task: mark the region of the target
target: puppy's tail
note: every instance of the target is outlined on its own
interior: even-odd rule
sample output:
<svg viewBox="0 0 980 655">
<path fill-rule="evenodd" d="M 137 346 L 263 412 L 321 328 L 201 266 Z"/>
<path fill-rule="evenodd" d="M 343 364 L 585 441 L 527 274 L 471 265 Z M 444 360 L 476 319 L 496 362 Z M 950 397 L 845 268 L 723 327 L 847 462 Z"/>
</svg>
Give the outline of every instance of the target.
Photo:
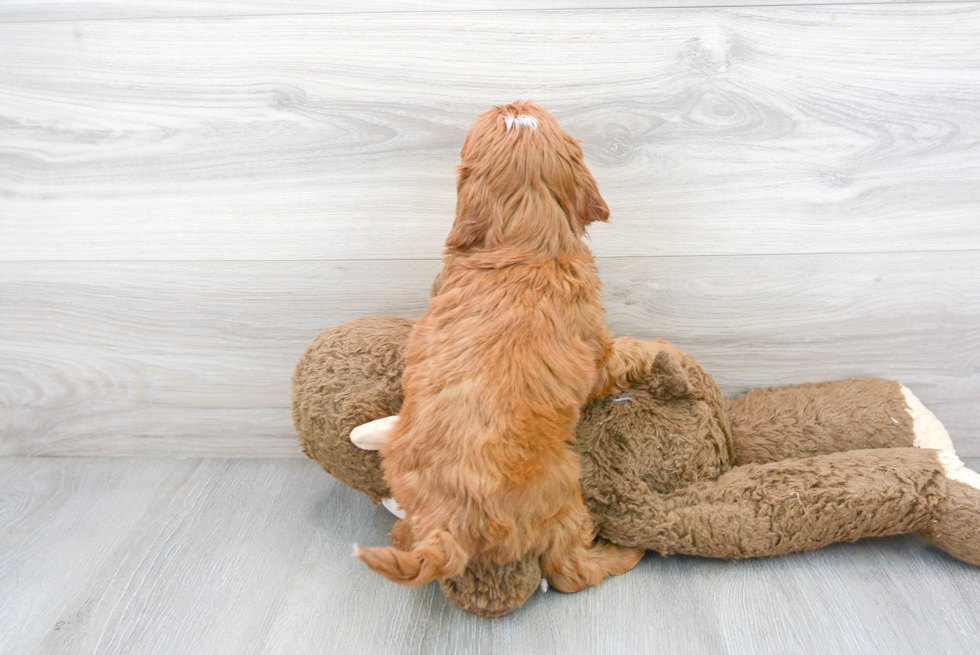
<svg viewBox="0 0 980 655">
<path fill-rule="evenodd" d="M 458 542 L 447 531 L 439 530 L 420 543 L 411 551 L 405 551 L 392 547 L 366 548 L 358 548 L 356 554 L 372 570 L 392 581 L 408 586 L 419 586 L 441 578 L 452 577 L 463 573 L 469 558 Z"/>
</svg>

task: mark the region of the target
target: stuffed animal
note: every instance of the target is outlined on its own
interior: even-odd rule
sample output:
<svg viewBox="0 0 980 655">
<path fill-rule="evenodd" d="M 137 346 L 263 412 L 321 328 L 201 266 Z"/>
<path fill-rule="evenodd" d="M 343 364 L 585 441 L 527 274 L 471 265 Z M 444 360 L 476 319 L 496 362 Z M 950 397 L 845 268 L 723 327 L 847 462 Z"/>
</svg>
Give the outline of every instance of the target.
<svg viewBox="0 0 980 655">
<path fill-rule="evenodd" d="M 732 559 L 779 555 L 867 537 L 918 532 L 954 557 L 980 566 L 980 475 L 963 467 L 942 424 L 910 391 L 897 382 L 880 379 L 853 379 L 750 392 L 736 399 L 725 399 L 713 378 L 688 354 L 679 359 L 664 351 L 649 376 L 620 395 L 601 399 L 584 408 L 577 428 L 582 492 L 600 537 L 617 544 L 656 551 Z M 340 481 L 398 512 L 385 486 L 378 450 L 392 427 L 402 400 L 401 376 L 411 321 L 388 317 L 357 319 L 320 333 L 302 357 L 293 376 L 293 419 L 304 452 Z M 443 591 L 458 607 L 485 617 L 497 617 L 520 607 L 542 583 L 539 562 L 527 558 L 505 566 L 473 565 L 461 576 L 440 581 Z M 410 519 L 402 518 L 392 529 L 393 542 L 402 549 L 412 548 Z"/>
</svg>

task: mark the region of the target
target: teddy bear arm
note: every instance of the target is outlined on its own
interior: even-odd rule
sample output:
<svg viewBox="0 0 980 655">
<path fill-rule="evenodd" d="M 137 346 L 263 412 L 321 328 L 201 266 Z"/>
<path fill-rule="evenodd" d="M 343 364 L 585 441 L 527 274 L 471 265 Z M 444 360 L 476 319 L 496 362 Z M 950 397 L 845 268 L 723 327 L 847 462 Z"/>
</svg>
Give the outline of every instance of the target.
<svg viewBox="0 0 980 655">
<path fill-rule="evenodd" d="M 864 378 L 752 391 L 728 401 L 735 464 L 761 463 L 861 449 L 917 446 L 952 451 L 952 444 L 942 424 L 903 386 L 896 381 L 874 378 Z"/>
<path fill-rule="evenodd" d="M 350 433 L 350 440 L 356 446 L 364 450 L 380 450 L 390 439 L 396 428 L 399 421 L 399 415 L 393 415 L 361 424 L 352 429 Z"/>
<path fill-rule="evenodd" d="M 646 548 L 666 555 L 674 553 L 730 559 L 769 556 L 819 548 L 835 542 L 918 531 L 927 531 L 941 518 L 949 500 L 948 468 L 939 456 L 956 458 L 942 451 L 913 448 L 892 448 L 832 454 L 765 464 L 751 464 L 732 469 L 715 480 L 705 480 L 670 494 L 632 492 L 629 498 L 609 505 L 596 517 L 602 537 L 619 544 Z M 960 513 L 974 518 L 963 529 L 975 529 L 980 523 L 980 490 L 961 484 L 968 498 L 959 502 Z M 950 553 L 966 561 L 980 556 L 980 544 L 963 536 L 946 536 L 946 542 L 956 544 L 967 551 Z M 948 531 L 960 529 L 947 520 L 942 526 Z M 968 470 L 976 482 L 980 477 Z"/>
</svg>

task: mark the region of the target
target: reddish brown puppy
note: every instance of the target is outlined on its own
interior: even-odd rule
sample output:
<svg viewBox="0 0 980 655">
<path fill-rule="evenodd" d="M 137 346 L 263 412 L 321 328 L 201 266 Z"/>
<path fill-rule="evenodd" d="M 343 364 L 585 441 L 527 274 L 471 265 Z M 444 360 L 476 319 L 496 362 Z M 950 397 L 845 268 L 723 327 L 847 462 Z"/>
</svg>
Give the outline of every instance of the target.
<svg viewBox="0 0 980 655">
<path fill-rule="evenodd" d="M 583 161 L 581 149 L 546 110 L 522 101 L 481 114 L 466 137 L 458 173 L 456 220 L 447 241 L 442 289 L 411 333 L 406 353 L 405 400 L 390 440 L 383 449 L 385 480 L 408 517 L 393 530 L 398 548 L 359 548 L 358 556 L 375 571 L 396 582 L 412 586 L 461 574 L 470 564 L 504 564 L 539 556 L 544 574 L 558 590 L 574 592 L 632 569 L 644 551 L 593 542 L 594 526 L 581 498 L 579 458 L 571 448 L 582 405 L 644 378 L 666 342 L 613 339 L 603 319 L 599 279 L 592 254 L 581 240 L 589 223 L 608 220 L 608 209 Z"/>
</svg>

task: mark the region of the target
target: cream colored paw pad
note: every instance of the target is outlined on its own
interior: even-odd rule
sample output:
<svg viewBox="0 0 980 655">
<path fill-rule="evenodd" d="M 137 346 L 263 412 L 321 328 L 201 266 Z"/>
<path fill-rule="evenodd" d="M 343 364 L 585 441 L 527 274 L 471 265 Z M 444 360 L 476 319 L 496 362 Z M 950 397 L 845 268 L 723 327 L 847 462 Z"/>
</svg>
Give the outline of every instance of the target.
<svg viewBox="0 0 980 655">
<path fill-rule="evenodd" d="M 948 479 L 968 485 L 976 489 L 980 490 L 980 474 L 966 467 L 964 463 L 954 454 L 947 452 L 939 452 L 938 455 L 939 462 L 943 469 L 945 475 Z"/>
<path fill-rule="evenodd" d="M 901 391 L 906 401 L 907 411 L 913 420 L 913 443 L 914 447 L 934 449 L 953 453 L 954 449 L 951 439 L 943 425 L 933 413 L 925 407 L 917 397 L 907 388 L 903 385 Z"/>
<path fill-rule="evenodd" d="M 366 423 L 358 426 L 353 429 L 350 434 L 350 439 L 357 447 L 367 450 L 380 450 L 389 439 L 399 420 L 399 416 L 394 415 Z"/>
<path fill-rule="evenodd" d="M 382 500 L 382 505 L 393 514 L 400 519 L 406 518 L 406 513 L 394 498 L 386 498 Z"/>
</svg>

